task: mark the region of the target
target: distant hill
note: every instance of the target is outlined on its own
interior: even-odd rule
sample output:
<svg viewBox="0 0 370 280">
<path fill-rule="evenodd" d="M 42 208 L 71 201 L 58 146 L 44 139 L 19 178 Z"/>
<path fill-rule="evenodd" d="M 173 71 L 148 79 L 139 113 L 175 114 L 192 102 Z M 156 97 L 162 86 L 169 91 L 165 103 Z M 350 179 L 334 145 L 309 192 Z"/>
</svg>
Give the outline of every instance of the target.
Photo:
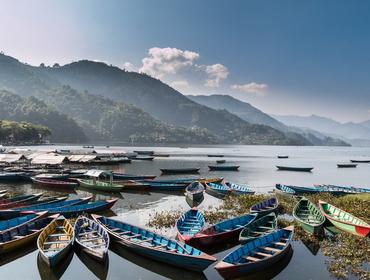
<svg viewBox="0 0 370 280">
<path fill-rule="evenodd" d="M 183 140 L 188 139 L 198 143 L 214 143 L 215 138 L 220 143 L 255 144 L 297 145 L 310 145 L 311 143 L 302 137 L 291 136 L 269 126 L 249 123 L 225 110 L 215 110 L 192 101 L 177 91 L 158 80 L 144 74 L 127 72 L 118 68 L 101 63 L 89 61 L 80 61 L 60 67 L 34 67 L 24 64 L 13 58 L 0 54 L 0 88 L 5 88 L 13 91 L 23 96 L 36 96 L 47 104 L 52 105 L 60 112 L 67 113 L 78 121 L 83 126 L 85 133 L 88 129 L 90 139 L 97 139 L 102 131 L 104 136 L 117 137 L 120 129 L 129 129 L 124 126 L 115 127 L 113 134 L 105 132 L 112 131 L 115 122 L 122 124 L 135 121 L 141 124 L 147 124 L 151 122 L 161 129 L 166 126 L 163 122 L 167 123 L 167 133 L 182 132 L 173 138 L 180 142 L 179 135 L 186 136 Z M 83 94 L 89 94 L 89 103 L 84 106 L 83 119 L 82 114 L 76 117 L 77 112 L 71 112 L 62 102 L 68 101 L 62 98 L 57 99 L 56 92 L 60 94 L 60 90 L 64 85 L 68 85 L 70 90 L 74 91 L 76 95 Z M 146 119 L 129 118 L 125 121 L 128 116 L 127 112 L 134 112 Z M 155 127 L 144 126 L 150 134 L 156 131 Z M 114 116 L 108 112 L 99 112 L 109 108 L 114 108 Z M 97 121 L 96 115 L 104 116 L 103 121 Z M 137 132 L 141 134 L 146 130 L 137 128 Z M 129 134 L 123 131 L 121 137 Z M 111 103 L 107 108 L 104 102 Z M 152 137 L 143 136 L 149 141 Z M 82 99 L 80 105 L 88 100 Z M 128 104 L 135 104 L 135 109 Z M 209 142 L 202 142 L 207 138 Z M 159 130 L 160 135 L 164 130 Z M 178 126 L 188 127 L 186 129 Z"/>
<path fill-rule="evenodd" d="M 352 123 L 354 122 L 342 123 L 338 122 L 332 119 L 314 115 L 308 116 L 280 116 L 276 115 L 275 118 L 289 126 L 297 126 L 304 127 L 316 130 L 323 133 L 337 137 L 342 137 L 346 139 L 370 139 L 370 128 L 367 126 L 368 122 L 360 123 Z"/>
<path fill-rule="evenodd" d="M 44 138 L 49 136 L 51 132 L 48 128 L 44 126 L 36 125 L 26 122 L 18 122 L 6 120 L 0 120 L 0 143 L 5 144 L 24 144 L 28 143 L 33 144 L 38 144 L 42 142 Z"/>
<path fill-rule="evenodd" d="M 189 98 L 194 101 L 204 105 L 216 109 L 225 109 L 245 120 L 251 123 L 267 125 L 284 132 L 289 138 L 303 139 L 313 145 L 333 145 L 344 146 L 348 145 L 346 142 L 320 133 L 312 129 L 288 126 L 279 121 L 248 103 L 242 101 L 228 95 L 188 95 Z"/>
<path fill-rule="evenodd" d="M 31 122 L 31 123 L 48 127 L 51 132 L 50 140 L 55 141 L 69 143 L 79 143 L 87 141 L 87 137 L 82 130 L 73 119 L 49 107 L 43 102 L 34 97 L 24 98 L 4 90 L 0 90 L 0 119 L 4 119 L 22 122 Z"/>
</svg>

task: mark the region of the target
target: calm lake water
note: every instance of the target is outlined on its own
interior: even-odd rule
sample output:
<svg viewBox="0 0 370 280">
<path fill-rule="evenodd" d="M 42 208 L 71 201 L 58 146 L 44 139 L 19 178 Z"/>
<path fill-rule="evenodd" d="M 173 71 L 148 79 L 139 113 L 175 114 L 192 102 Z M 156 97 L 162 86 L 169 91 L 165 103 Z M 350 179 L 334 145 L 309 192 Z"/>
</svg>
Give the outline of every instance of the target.
<svg viewBox="0 0 370 280">
<path fill-rule="evenodd" d="M 200 167 L 200 177 L 222 177 L 234 182 L 248 185 L 258 193 L 265 193 L 272 190 L 276 183 L 305 185 L 309 186 L 313 184 L 328 183 L 341 185 L 370 186 L 370 164 L 358 164 L 357 168 L 338 169 L 336 164 L 354 159 L 361 159 L 370 158 L 370 148 L 342 147 L 287 147 L 265 146 L 199 146 L 182 148 L 168 147 L 112 147 L 108 150 L 153 150 L 159 153 L 171 154 L 169 158 L 156 158 L 152 161 L 133 161 L 132 163 L 109 167 L 116 171 L 133 174 L 147 174 L 160 175 L 159 168 L 190 167 Z M 109 262 L 106 266 L 99 265 L 84 256 L 72 255 L 58 271 L 51 271 L 38 260 L 38 251 L 32 246 L 15 254 L 5 256 L 0 259 L 0 279 L 63 279 L 218 279 L 222 279 L 212 266 L 200 274 L 190 272 L 152 261 L 120 248 L 115 248 L 109 251 Z M 122 193 L 122 197 L 112 209 L 118 219 L 145 227 L 150 218 L 156 211 L 169 210 L 176 210 L 187 211 L 189 207 L 182 194 L 156 193 Z M 248 279 L 263 279 L 267 278 L 284 279 L 327 279 L 331 277 L 326 267 L 325 260 L 320 250 L 296 240 L 293 244 L 293 254 L 287 258 L 281 263 L 267 271 Z M 240 172 L 208 172 L 208 165 L 215 164 L 216 158 L 208 158 L 206 154 L 221 154 L 225 155 L 224 159 L 230 164 L 240 165 Z M 275 165 L 286 165 L 315 167 L 312 173 L 277 171 Z M 20 190 L 29 193 L 36 193 L 44 190 L 36 188 L 30 184 L 16 185 L 0 185 L 0 189 L 6 188 Z M 222 201 L 206 194 L 205 198 L 199 209 L 206 209 L 210 206 L 216 206 Z M 175 230 L 165 230 L 160 232 L 170 237 L 175 237 Z M 220 259 L 233 248 L 214 254 Z M 106 199 L 110 197 L 102 194 L 95 194 L 94 199 Z M 90 193 L 78 190 L 73 195 L 85 196 Z M 49 147 L 30 147 L 34 149 L 40 149 L 61 148 L 55 146 Z M 277 155 L 289 155 L 289 159 L 277 159 Z M 160 176 L 159 178 L 174 178 L 174 176 Z M 63 146 L 64 149 L 75 148 Z M 49 191 L 50 194 L 57 194 Z"/>
</svg>

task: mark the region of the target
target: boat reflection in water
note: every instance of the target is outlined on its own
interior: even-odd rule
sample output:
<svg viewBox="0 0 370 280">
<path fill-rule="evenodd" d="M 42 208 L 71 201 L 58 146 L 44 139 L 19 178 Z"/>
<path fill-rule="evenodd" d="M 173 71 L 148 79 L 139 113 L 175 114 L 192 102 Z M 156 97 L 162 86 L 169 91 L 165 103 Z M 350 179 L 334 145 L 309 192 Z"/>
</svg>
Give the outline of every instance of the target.
<svg viewBox="0 0 370 280">
<path fill-rule="evenodd" d="M 18 250 L 8 252 L 4 254 L 0 254 L 0 266 L 2 266 L 16 260 L 25 256 L 36 250 L 37 248 L 36 244 L 30 244 L 26 246 L 21 248 Z"/>
<path fill-rule="evenodd" d="M 149 259 L 134 253 L 113 243 L 110 246 L 110 250 L 128 261 L 140 267 L 149 271 L 170 279 L 183 280 L 187 279 L 196 280 L 203 280 L 207 279 L 203 273 L 196 272 L 187 270 L 172 266 L 166 265 L 166 264 Z"/>
<path fill-rule="evenodd" d="M 80 250 L 76 250 L 76 254 L 82 263 L 95 275 L 98 279 L 103 280 L 107 279 L 108 272 L 109 266 L 109 253 L 107 256 L 104 262 L 98 262 L 92 258 L 82 251 Z"/>
<path fill-rule="evenodd" d="M 203 195 L 202 199 L 198 200 L 198 201 L 190 199 L 188 196 L 185 196 L 187 204 L 192 208 L 194 207 L 198 207 L 203 201 L 204 200 L 204 196 Z"/>
<path fill-rule="evenodd" d="M 45 261 L 44 262 L 39 252 L 37 259 L 37 266 L 39 271 L 40 277 L 43 280 L 49 280 L 60 279 L 63 275 L 71 262 L 74 254 L 72 249 L 72 251 L 67 255 L 67 257 L 62 260 L 57 266 L 53 267 L 49 267 Z"/>
</svg>

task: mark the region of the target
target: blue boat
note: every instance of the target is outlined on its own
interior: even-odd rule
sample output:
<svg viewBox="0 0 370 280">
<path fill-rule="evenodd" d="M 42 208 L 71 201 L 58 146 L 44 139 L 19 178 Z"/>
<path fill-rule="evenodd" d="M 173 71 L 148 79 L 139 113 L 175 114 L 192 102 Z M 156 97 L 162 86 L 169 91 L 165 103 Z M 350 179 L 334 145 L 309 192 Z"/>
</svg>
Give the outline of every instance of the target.
<svg viewBox="0 0 370 280">
<path fill-rule="evenodd" d="M 288 186 L 279 184 L 276 184 L 275 187 L 281 194 L 290 195 L 296 195 L 296 194 L 295 190 L 294 190 Z"/>
<path fill-rule="evenodd" d="M 205 223 L 205 219 L 203 215 L 199 210 L 195 209 L 191 209 L 186 212 L 178 219 L 176 223 L 177 235 L 177 239 L 183 242 L 185 242 L 192 237 L 197 233 L 204 227 Z"/>
<path fill-rule="evenodd" d="M 231 190 L 232 194 L 238 195 L 242 195 L 253 194 L 256 192 L 254 191 L 249 188 L 245 186 L 240 185 L 230 182 L 225 182 L 225 185 Z"/>
<path fill-rule="evenodd" d="M 22 172 L 1 172 L 0 175 L 0 181 L 10 182 L 11 181 L 19 181 L 23 180 L 22 174 L 23 175 L 24 173 Z"/>
<path fill-rule="evenodd" d="M 338 192 L 338 194 L 341 194 L 341 192 L 345 194 L 351 194 L 366 193 L 370 193 L 370 189 L 356 187 L 348 186 L 329 185 L 318 185 L 314 186 L 324 191 L 329 191 Z"/>
<path fill-rule="evenodd" d="M 75 234 L 74 245 L 82 251 L 91 257 L 100 262 L 104 262 L 107 258 L 110 241 L 109 235 L 103 226 L 95 221 L 81 215 L 76 221 L 74 227 Z"/>
<path fill-rule="evenodd" d="M 206 192 L 211 195 L 219 198 L 223 198 L 227 195 L 229 195 L 232 193 L 231 189 L 223 184 L 219 183 L 206 183 Z"/>
<path fill-rule="evenodd" d="M 191 200 L 196 201 L 202 201 L 204 197 L 204 190 L 205 190 L 203 186 L 200 182 L 196 181 L 191 183 L 186 187 L 185 191 L 185 195 Z"/>
<path fill-rule="evenodd" d="M 113 172 L 113 178 L 119 180 L 137 180 L 135 181 L 144 180 L 151 180 L 155 178 L 157 176 L 153 175 L 136 175 L 121 173 L 117 173 Z"/>
<path fill-rule="evenodd" d="M 188 184 L 189 183 L 166 183 L 151 181 L 153 182 L 147 182 L 148 186 L 150 191 L 184 191 L 184 190 Z"/>
<path fill-rule="evenodd" d="M 96 213 L 108 210 L 119 200 L 117 199 L 109 199 L 111 200 L 103 201 L 97 201 L 79 205 L 67 206 L 56 208 L 50 209 L 49 212 L 51 214 L 60 214 L 67 218 L 80 215 L 84 213 Z"/>
<path fill-rule="evenodd" d="M 273 212 L 277 213 L 278 207 L 279 206 L 278 199 L 275 197 L 271 197 L 273 198 L 268 199 L 254 205 L 250 208 L 250 212 L 253 213 L 257 213 L 259 217 L 260 216 L 263 216 Z"/>
<path fill-rule="evenodd" d="M 32 212 L 49 211 L 49 212 L 55 209 L 60 208 L 76 205 L 88 203 L 91 200 L 92 196 L 88 196 L 90 197 L 76 199 L 72 200 L 53 202 L 55 203 L 45 203 L 24 207 L 17 208 L 6 210 L 0 210 L 0 218 L 4 218 L 7 219 L 15 217 L 18 217 L 23 212 Z"/>
<path fill-rule="evenodd" d="M 256 272 L 261 270 L 266 269 L 287 255 L 287 254 L 291 249 L 291 239 L 292 241 L 294 226 L 290 226 L 283 229 L 279 229 L 271 233 L 251 241 L 231 252 L 218 263 L 214 268 L 226 279 L 233 279 L 242 277 L 252 272 Z"/>
<path fill-rule="evenodd" d="M 136 253 L 152 259 L 158 261 L 185 269 L 196 271 L 202 271 L 216 261 L 217 259 L 194 248 L 186 244 L 181 243 L 175 240 L 170 239 L 146 229 L 142 228 L 119 221 L 106 217 L 96 215 L 92 215 L 93 219 L 102 225 L 107 230 L 110 235 L 111 239 L 119 245 Z"/>
<path fill-rule="evenodd" d="M 301 186 L 287 185 L 287 186 L 295 191 L 297 195 L 308 194 L 316 194 L 320 192 L 322 190 L 316 187 L 307 187 Z"/>
<path fill-rule="evenodd" d="M 41 212 L 32 214 L 26 215 L 19 217 L 11 219 L 0 221 L 0 232 L 14 228 L 20 226 L 29 222 L 34 221 L 45 216 L 48 212 L 46 211 Z"/>
</svg>

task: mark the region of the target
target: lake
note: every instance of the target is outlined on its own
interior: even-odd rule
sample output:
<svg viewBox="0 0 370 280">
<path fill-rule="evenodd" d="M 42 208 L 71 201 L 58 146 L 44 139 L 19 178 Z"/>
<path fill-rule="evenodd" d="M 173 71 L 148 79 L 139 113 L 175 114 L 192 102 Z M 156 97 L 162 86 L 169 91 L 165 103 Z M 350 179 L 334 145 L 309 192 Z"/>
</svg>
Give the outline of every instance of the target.
<svg viewBox="0 0 370 280">
<path fill-rule="evenodd" d="M 248 185 L 258 193 L 265 193 L 273 190 L 275 183 L 304 185 L 311 186 L 315 184 L 331 184 L 361 186 L 370 186 L 370 164 L 358 164 L 357 168 L 337 168 L 337 163 L 347 162 L 351 159 L 361 159 L 370 158 L 370 148 L 344 147 L 303 147 L 259 146 L 218 146 L 164 147 L 110 147 L 109 149 L 130 151 L 137 150 L 153 150 L 159 153 L 171 154 L 169 158 L 161 157 L 156 158 L 152 161 L 133 161 L 129 164 L 122 164 L 118 166 L 106 167 L 123 173 L 160 175 L 160 168 L 191 167 L 200 167 L 200 177 L 223 177 L 233 182 Z M 73 255 L 71 260 L 67 260 L 65 271 L 50 271 L 38 261 L 38 252 L 34 247 L 30 247 L 18 254 L 10 255 L 0 262 L 11 261 L 0 266 L 0 279 L 39 279 L 41 274 L 44 279 L 55 279 L 61 276 L 61 279 L 167 279 L 222 279 L 211 265 L 202 275 L 171 267 L 139 256 L 131 252 L 117 248 L 109 252 L 109 263 L 106 267 L 99 265 L 88 259 Z M 189 207 L 183 194 L 154 193 L 122 193 L 122 197 L 112 209 L 119 219 L 145 227 L 150 218 L 156 211 L 171 210 L 187 211 Z M 282 279 L 326 279 L 330 278 L 323 255 L 320 250 L 296 240 L 293 244 L 293 255 L 272 270 L 256 276 L 259 279 L 269 278 Z M 220 154 L 225 155 L 224 159 L 230 164 L 240 165 L 240 172 L 226 172 L 208 171 L 208 165 L 215 164 L 216 158 L 207 157 L 207 154 Z M 277 171 L 275 165 L 307 166 L 314 167 L 312 173 L 281 171 Z M 30 184 L 14 185 L 13 184 L 0 185 L 0 189 L 4 188 L 21 190 L 27 193 L 35 193 L 41 191 Z M 206 209 L 211 206 L 216 206 L 222 201 L 205 193 L 205 198 L 199 209 Z M 68 149 L 77 147 L 41 146 L 28 148 L 42 150 L 59 148 Z M 175 230 L 159 231 L 170 237 L 175 237 Z M 215 255 L 220 259 L 233 249 L 229 249 Z M 95 194 L 95 199 L 106 199 L 110 197 L 102 194 Z M 77 190 L 77 194 L 72 195 L 87 196 L 88 192 Z M 276 155 L 289 155 L 289 159 L 278 159 Z M 160 176 L 160 178 L 174 178 L 177 176 Z M 197 177 L 197 175 L 189 175 L 184 177 Z M 52 194 L 56 192 L 47 192 Z"/>
</svg>

